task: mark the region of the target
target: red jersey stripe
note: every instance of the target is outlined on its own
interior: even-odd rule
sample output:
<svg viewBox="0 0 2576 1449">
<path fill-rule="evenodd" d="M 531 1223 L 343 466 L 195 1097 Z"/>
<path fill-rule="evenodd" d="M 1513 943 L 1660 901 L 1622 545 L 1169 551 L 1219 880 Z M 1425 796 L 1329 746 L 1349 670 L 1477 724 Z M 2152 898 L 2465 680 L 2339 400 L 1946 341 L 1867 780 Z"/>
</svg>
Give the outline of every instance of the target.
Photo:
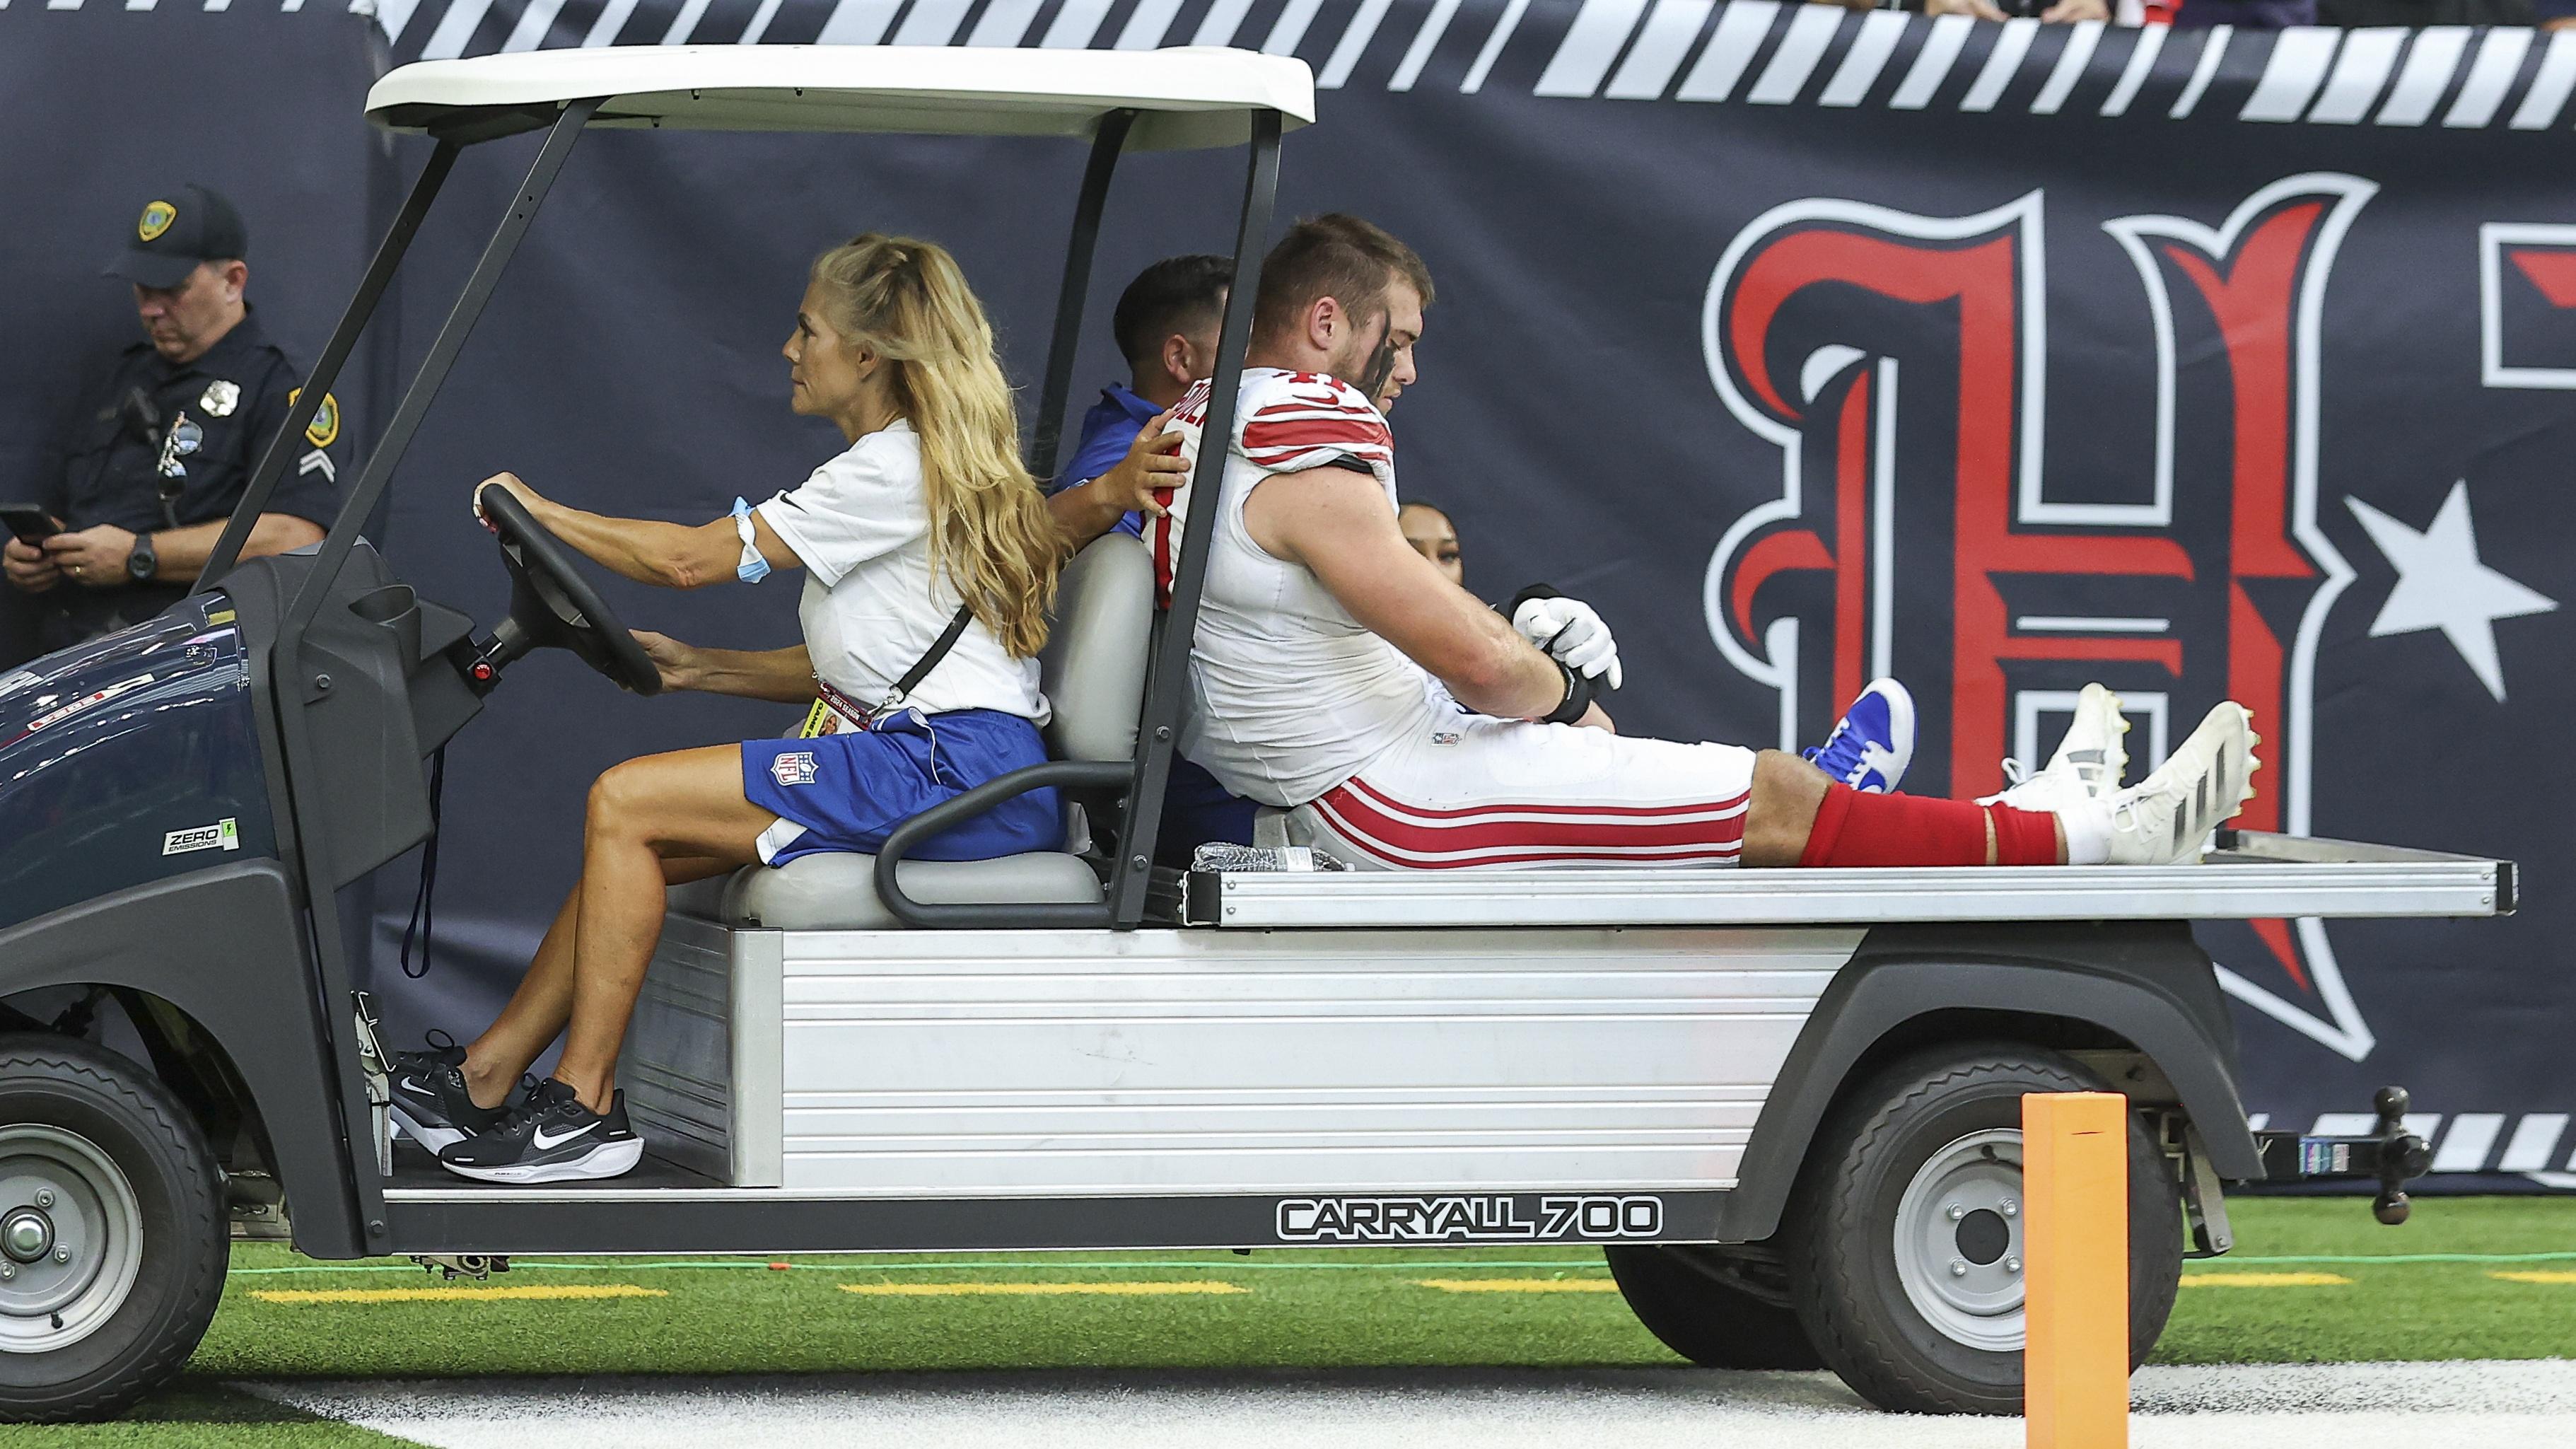
<svg viewBox="0 0 2576 1449">
<path fill-rule="evenodd" d="M 1464 822 L 1432 826 L 1417 824 L 1386 812 L 1358 794 L 1339 787 L 1317 802 L 1377 841 L 1426 855 L 1504 847 L 1544 849 L 1592 846 L 1628 849 L 1662 846 L 1739 849 L 1745 823 L 1741 815 L 1687 823 L 1601 821 L 1584 823 L 1557 820 Z"/>
<path fill-rule="evenodd" d="M 1582 805 L 1526 803 L 1492 804 L 1450 809 L 1429 807 L 1402 801 L 1369 784 L 1364 777 L 1354 776 L 1340 788 L 1358 791 L 1380 806 L 1415 816 L 1463 820 L 1497 812 L 1610 817 L 1651 817 L 1705 814 L 1739 810 L 1749 804 L 1749 791 L 1722 800 L 1647 806 Z"/>
</svg>

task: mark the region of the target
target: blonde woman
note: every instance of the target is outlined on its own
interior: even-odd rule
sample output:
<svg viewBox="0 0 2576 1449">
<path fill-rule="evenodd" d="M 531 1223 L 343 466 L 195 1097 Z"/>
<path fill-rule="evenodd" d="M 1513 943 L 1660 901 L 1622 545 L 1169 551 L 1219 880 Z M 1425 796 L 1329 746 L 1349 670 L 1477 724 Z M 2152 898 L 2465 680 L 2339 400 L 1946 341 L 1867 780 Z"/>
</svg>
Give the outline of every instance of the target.
<svg viewBox="0 0 2576 1449">
<path fill-rule="evenodd" d="M 508 488 L 564 542 L 631 580 L 683 589 L 802 567 L 801 646 L 760 653 L 708 649 L 638 632 L 668 687 L 814 705 L 807 737 L 750 741 L 633 759 L 602 774 L 589 796 L 582 872 L 502 1017 L 469 1047 L 396 1054 L 393 1110 L 402 1126 L 464 1177 L 521 1183 L 617 1177 L 642 1156 L 612 1078 L 623 1035 L 662 924 L 665 886 L 824 851 L 873 852 L 899 822 L 984 781 L 1044 759 L 1038 664 L 1060 551 L 1038 488 L 1019 463 L 1014 413 L 986 317 L 951 256 L 931 243 L 868 233 L 817 259 L 786 346 L 793 411 L 834 421 L 851 445 L 796 487 L 700 527 L 602 516 L 552 502 L 506 472 L 477 488 Z M 936 838 L 914 853 L 926 859 L 978 859 L 1059 846 L 1062 826 L 1053 791 L 1033 791 Z M 568 1025 L 565 1049 L 553 1075 L 513 1106 L 521 1075 Z M 960 620 L 952 643 L 906 693 L 897 687 Z"/>
</svg>

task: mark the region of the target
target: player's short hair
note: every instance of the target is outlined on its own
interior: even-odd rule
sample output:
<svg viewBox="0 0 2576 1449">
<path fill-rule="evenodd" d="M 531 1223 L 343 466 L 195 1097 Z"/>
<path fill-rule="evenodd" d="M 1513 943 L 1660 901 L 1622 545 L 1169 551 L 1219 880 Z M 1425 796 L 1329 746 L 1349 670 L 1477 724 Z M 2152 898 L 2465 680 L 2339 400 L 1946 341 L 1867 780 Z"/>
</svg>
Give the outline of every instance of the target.
<svg viewBox="0 0 2576 1449">
<path fill-rule="evenodd" d="M 1232 274 L 1232 259 L 1223 256 L 1198 254 L 1169 257 L 1144 269 L 1123 291 L 1112 315 L 1112 333 L 1121 352 L 1132 368 L 1143 369 L 1157 357 L 1164 340 L 1221 314 Z"/>
<path fill-rule="evenodd" d="M 1358 319 L 1382 310 L 1390 283 L 1400 277 L 1415 287 L 1425 308 L 1435 300 L 1429 269 L 1411 248 L 1376 225 L 1348 214 L 1334 213 L 1298 220 L 1265 258 L 1255 309 L 1255 331 L 1271 337 L 1290 327 L 1318 298 L 1332 296 Z"/>
</svg>

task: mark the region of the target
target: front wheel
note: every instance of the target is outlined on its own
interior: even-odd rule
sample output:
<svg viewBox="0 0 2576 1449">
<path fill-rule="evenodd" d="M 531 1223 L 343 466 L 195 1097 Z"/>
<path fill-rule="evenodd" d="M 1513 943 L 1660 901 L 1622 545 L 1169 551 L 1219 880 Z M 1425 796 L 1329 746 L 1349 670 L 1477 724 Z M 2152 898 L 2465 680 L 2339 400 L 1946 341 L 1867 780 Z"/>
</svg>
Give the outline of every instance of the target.
<svg viewBox="0 0 2576 1449">
<path fill-rule="evenodd" d="M 2024 1335 L 2021 1098 L 2027 1092 L 2104 1091 L 2102 1081 L 2057 1052 L 1997 1043 L 1940 1048 L 1903 1059 L 1857 1089 L 1835 1112 L 1814 1143 L 1787 1221 L 1792 1300 L 1818 1354 L 1855 1390 L 1881 1408 L 1899 1412 L 2015 1414 L 2022 1412 Z M 2161 1333 L 2178 1289 L 2183 1247 L 2178 1189 L 2143 1119 L 2132 1113 L 2129 1134 L 2130 1324 L 2131 1366 L 2143 1362 Z"/>
<path fill-rule="evenodd" d="M 224 1277 L 228 1247 L 217 1168 L 199 1129 L 162 1084 L 132 1062 L 84 1042 L 48 1036 L 0 1036 L 0 1419 L 37 1422 L 101 1417 L 175 1377 L 211 1322 Z"/>
</svg>

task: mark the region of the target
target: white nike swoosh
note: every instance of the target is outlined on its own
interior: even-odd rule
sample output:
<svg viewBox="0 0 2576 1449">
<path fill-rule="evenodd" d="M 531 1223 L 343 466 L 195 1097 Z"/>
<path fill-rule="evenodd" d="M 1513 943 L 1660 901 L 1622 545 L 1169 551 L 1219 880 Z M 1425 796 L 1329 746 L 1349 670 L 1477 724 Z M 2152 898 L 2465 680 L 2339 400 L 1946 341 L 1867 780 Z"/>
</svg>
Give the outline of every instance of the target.
<svg viewBox="0 0 2576 1449">
<path fill-rule="evenodd" d="M 405 1090 L 426 1096 L 433 1095 L 430 1088 L 418 1078 L 406 1078 L 401 1083 L 401 1087 Z"/>
<path fill-rule="evenodd" d="M 595 1120 L 580 1128 L 557 1137 L 549 1138 L 542 1127 L 538 1128 L 533 1135 L 533 1143 L 539 1150 L 548 1150 L 588 1133 L 600 1125 L 599 1121 Z"/>
</svg>

